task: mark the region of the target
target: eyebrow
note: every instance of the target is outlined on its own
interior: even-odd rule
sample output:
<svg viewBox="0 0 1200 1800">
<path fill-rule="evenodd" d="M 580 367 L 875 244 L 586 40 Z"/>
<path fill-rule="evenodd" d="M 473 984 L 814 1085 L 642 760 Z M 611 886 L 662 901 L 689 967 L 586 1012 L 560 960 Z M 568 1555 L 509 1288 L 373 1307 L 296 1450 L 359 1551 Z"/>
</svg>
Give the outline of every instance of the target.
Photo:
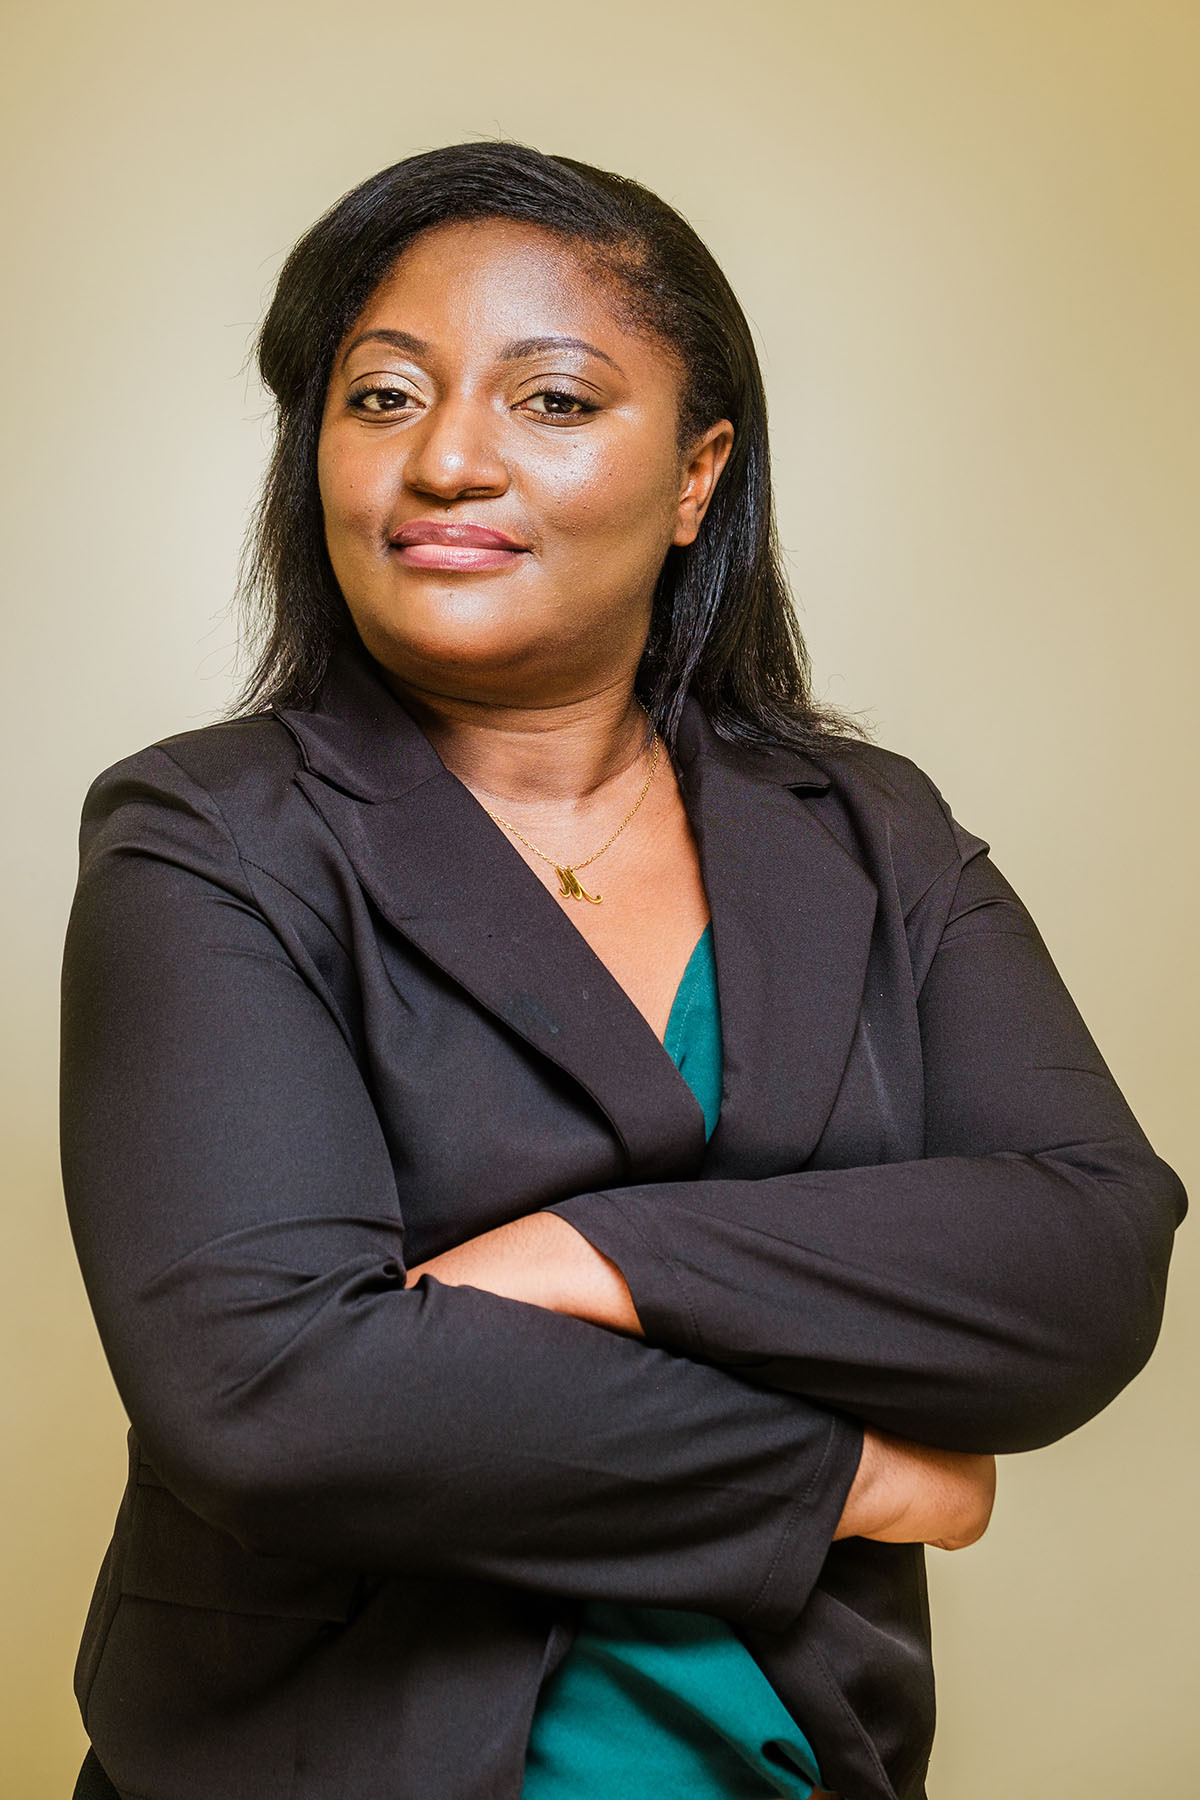
<svg viewBox="0 0 1200 1800">
<path fill-rule="evenodd" d="M 513 361 L 548 350 L 559 349 L 577 349 L 594 356 L 621 372 L 625 373 L 612 357 L 598 347 L 583 339 L 569 336 L 550 335 L 524 338 L 507 344 L 500 352 L 500 360 Z"/>
<path fill-rule="evenodd" d="M 382 328 L 361 333 L 348 345 L 340 361 L 343 367 L 354 350 L 367 343 L 380 342 L 419 357 L 429 348 L 428 343 L 412 334 L 394 330 Z"/>
<path fill-rule="evenodd" d="M 624 372 L 612 357 L 598 347 L 585 340 L 570 336 L 548 335 L 524 338 L 507 343 L 498 354 L 501 361 L 516 361 L 541 352 L 557 349 L 577 349 L 596 357 L 623 374 Z M 353 351 L 365 343 L 381 342 L 417 357 L 424 355 L 430 348 L 428 342 L 410 333 L 384 328 L 380 328 L 360 334 L 348 346 L 341 359 L 343 366 Z"/>
</svg>

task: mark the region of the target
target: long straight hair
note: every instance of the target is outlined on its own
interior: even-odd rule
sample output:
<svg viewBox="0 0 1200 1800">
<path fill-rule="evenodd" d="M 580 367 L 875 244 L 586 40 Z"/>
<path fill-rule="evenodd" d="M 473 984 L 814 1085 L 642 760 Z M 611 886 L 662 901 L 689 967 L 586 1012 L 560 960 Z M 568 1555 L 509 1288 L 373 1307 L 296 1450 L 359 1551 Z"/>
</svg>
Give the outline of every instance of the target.
<svg viewBox="0 0 1200 1800">
<path fill-rule="evenodd" d="M 749 326 L 733 291 L 708 249 L 683 217 L 644 186 L 616 174 L 511 141 L 485 141 L 448 146 L 413 156 L 380 172 L 344 196 L 303 235 L 285 261 L 257 342 L 258 366 L 277 407 L 275 447 L 244 554 L 241 587 L 244 625 L 254 662 L 236 709 L 240 713 L 311 703 L 339 643 L 355 639 L 354 629 L 327 553 L 317 477 L 317 441 L 335 351 L 371 294 L 418 235 L 442 224 L 493 217 L 532 224 L 577 247 L 615 286 L 637 326 L 658 337 L 683 369 L 678 431 L 681 450 L 721 417 L 734 424 L 734 446 L 694 543 L 669 549 L 655 589 L 649 635 L 637 678 L 638 693 L 670 745 L 688 692 L 696 696 L 717 732 L 731 742 L 806 745 L 833 732 L 854 734 L 857 727 L 813 701 L 808 657 L 781 567 L 773 513 L 765 393 Z"/>
</svg>

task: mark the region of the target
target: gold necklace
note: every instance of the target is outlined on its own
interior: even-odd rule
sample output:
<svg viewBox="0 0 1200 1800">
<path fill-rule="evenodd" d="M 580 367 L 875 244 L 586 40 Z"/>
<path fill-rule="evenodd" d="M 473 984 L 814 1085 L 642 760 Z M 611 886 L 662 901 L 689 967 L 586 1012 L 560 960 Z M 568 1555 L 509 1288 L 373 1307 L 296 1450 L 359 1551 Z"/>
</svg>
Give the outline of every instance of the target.
<svg viewBox="0 0 1200 1800">
<path fill-rule="evenodd" d="M 577 872 L 597 860 L 617 839 L 633 819 L 648 794 L 658 764 L 660 743 L 657 731 L 653 731 L 653 751 L 649 773 L 636 801 L 609 839 L 588 857 L 573 864 L 560 865 L 526 838 L 512 823 L 484 807 L 485 811 L 493 821 L 508 831 L 536 856 L 554 868 L 560 883 L 559 891 L 562 896 L 595 904 L 602 903 L 602 894 L 589 894 L 578 881 Z"/>
</svg>

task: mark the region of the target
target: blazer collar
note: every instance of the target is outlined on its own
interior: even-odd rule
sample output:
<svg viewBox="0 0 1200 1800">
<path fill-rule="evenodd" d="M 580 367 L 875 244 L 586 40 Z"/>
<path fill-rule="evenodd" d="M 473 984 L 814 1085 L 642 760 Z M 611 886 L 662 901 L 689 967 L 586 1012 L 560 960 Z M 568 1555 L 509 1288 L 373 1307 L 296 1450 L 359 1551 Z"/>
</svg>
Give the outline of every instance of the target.
<svg viewBox="0 0 1200 1800">
<path fill-rule="evenodd" d="M 370 802 L 395 798 L 445 769 L 435 750 L 384 681 L 372 659 L 359 646 L 347 643 L 336 652 L 327 676 L 311 708 L 282 710 L 279 715 L 299 744 L 305 767 L 347 792 Z M 751 781 L 819 792 L 830 787 L 830 777 L 809 756 L 784 747 L 753 749 L 728 745 L 712 730 L 698 702 L 690 698 L 685 705 L 676 748 L 676 764 L 686 769 L 702 758 L 710 758 Z"/>
<path fill-rule="evenodd" d="M 696 837 L 713 920 L 724 1048 L 725 1091 L 720 1120 L 706 1153 L 700 1108 L 656 1036 L 554 899 L 437 753 L 364 653 L 349 647 L 338 655 L 314 706 L 278 714 L 300 747 L 304 766 L 296 779 L 332 830 L 381 913 L 398 932 L 530 1045 L 578 1082 L 607 1116 L 626 1152 L 631 1182 L 681 1178 L 698 1172 L 761 1176 L 801 1167 L 813 1150 L 833 1104 L 857 1021 L 876 899 L 870 880 L 804 801 L 830 787 L 829 776 L 813 759 L 790 749 L 747 750 L 719 739 L 694 699 L 686 704 L 675 755 L 681 789 Z"/>
<path fill-rule="evenodd" d="M 372 658 L 357 645 L 345 643 L 335 653 L 328 672 L 311 708 L 279 710 L 278 716 L 298 742 L 305 768 L 349 795 L 370 803 L 398 798 L 423 782 L 446 772 L 435 749 L 387 685 Z"/>
</svg>

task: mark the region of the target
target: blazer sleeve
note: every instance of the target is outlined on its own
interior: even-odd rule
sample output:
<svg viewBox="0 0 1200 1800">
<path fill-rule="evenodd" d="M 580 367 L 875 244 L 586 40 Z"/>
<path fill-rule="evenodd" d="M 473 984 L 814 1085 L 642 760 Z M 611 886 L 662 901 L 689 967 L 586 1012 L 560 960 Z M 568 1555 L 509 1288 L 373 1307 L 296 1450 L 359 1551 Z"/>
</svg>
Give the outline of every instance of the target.
<svg viewBox="0 0 1200 1800">
<path fill-rule="evenodd" d="M 1182 1185 L 1150 1148 L 1080 1018 L 1027 911 L 989 860 L 983 843 L 949 821 L 959 853 L 908 921 L 911 943 L 921 945 L 918 1005 L 925 1094 L 924 1157 L 861 1167 L 813 1168 L 759 1180 L 694 1180 L 583 1195 L 552 1206 L 623 1270 L 648 1338 L 852 1414 L 867 1424 L 948 1449 L 998 1452 L 1034 1448 L 1069 1432 L 1104 1407 L 1144 1364 L 1158 1335 L 1173 1231 L 1186 1209 Z"/>
<path fill-rule="evenodd" d="M 367 1570 L 481 1577 L 557 1594 L 694 1608 L 779 1628 L 798 1615 L 824 1558 L 861 1452 L 860 1428 L 818 1404 L 751 1385 L 734 1374 L 551 1313 L 429 1279 L 406 1291 L 403 1234 L 392 1167 L 366 1081 L 336 1022 L 266 919 L 214 800 L 159 749 L 103 776 L 85 806 L 81 877 L 67 936 L 63 988 L 62 1157 L 71 1226 L 106 1354 L 137 1437 L 158 1473 L 188 1507 L 253 1550 Z"/>
</svg>

